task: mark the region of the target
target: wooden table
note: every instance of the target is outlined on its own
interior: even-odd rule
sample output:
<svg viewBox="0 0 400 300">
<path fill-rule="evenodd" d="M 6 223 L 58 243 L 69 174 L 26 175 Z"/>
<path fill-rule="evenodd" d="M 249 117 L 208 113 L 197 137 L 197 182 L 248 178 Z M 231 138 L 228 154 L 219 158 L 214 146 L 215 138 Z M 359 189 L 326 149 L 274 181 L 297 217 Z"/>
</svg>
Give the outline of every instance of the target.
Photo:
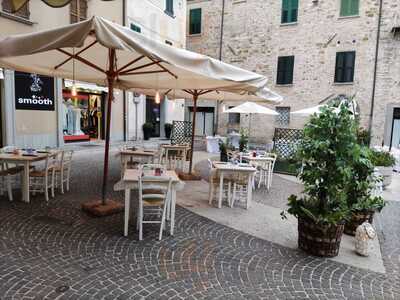
<svg viewBox="0 0 400 300">
<path fill-rule="evenodd" d="M 251 205 L 252 195 L 253 177 L 257 169 L 251 166 L 245 166 L 235 165 L 230 163 L 218 162 L 214 162 L 213 164 L 214 168 L 216 168 L 219 173 L 220 177 L 220 186 L 219 191 L 218 208 L 222 208 L 223 186 L 223 182 L 224 174 L 227 173 L 234 173 L 241 172 L 246 173 L 248 174 L 247 193 L 247 201 L 246 206 L 247 210 Z"/>
<path fill-rule="evenodd" d="M 156 156 L 157 152 L 158 151 L 152 150 L 144 150 L 140 149 L 134 150 L 128 149 L 124 149 L 120 151 L 122 168 L 121 173 L 122 171 L 121 176 L 123 176 L 123 172 L 125 171 L 126 167 L 127 164 L 129 160 L 133 160 L 133 158 L 140 158 L 140 159 L 144 158 L 146 159 L 146 163 L 154 163 L 154 157 Z"/>
<path fill-rule="evenodd" d="M 23 150 L 21 154 L 16 155 L 11 153 L 0 153 L 0 162 L 8 163 L 12 163 L 18 165 L 23 165 L 22 192 L 22 201 L 29 203 L 30 201 L 30 189 L 29 185 L 30 179 L 29 180 L 30 174 L 30 169 L 31 163 L 40 161 L 45 160 L 48 155 L 53 156 L 57 155 L 61 152 L 58 150 L 54 150 L 48 153 L 35 153 L 35 156 L 25 156 Z"/>
<path fill-rule="evenodd" d="M 190 145 L 182 144 L 173 145 L 169 144 L 164 144 L 160 146 L 163 149 L 164 153 L 163 153 L 165 157 L 168 162 L 168 166 L 170 169 L 171 165 L 171 161 L 169 158 L 169 151 L 175 151 L 182 154 L 181 155 L 181 156 L 183 159 L 180 166 L 183 170 L 187 155 L 187 151 L 190 149 Z M 175 161 L 174 163 L 174 168 L 175 166 Z"/>
<path fill-rule="evenodd" d="M 130 211 L 130 194 L 131 190 L 137 190 L 138 188 L 139 177 L 141 176 L 141 171 L 137 169 L 127 169 L 124 173 L 123 179 L 114 185 L 114 191 L 125 191 L 125 201 L 124 232 L 124 236 L 128 235 L 129 216 L 130 216 L 129 209 Z M 175 171 L 166 171 L 165 176 L 172 178 L 171 197 L 171 206 L 167 215 L 170 219 L 170 234 L 173 235 L 174 233 L 175 218 L 176 198 L 176 191 L 182 190 L 184 186 L 184 182 L 179 179 Z"/>
<path fill-rule="evenodd" d="M 255 163 L 257 167 L 257 163 L 262 165 L 264 168 L 266 164 L 268 164 L 268 176 L 267 189 L 269 190 L 271 186 L 272 177 L 273 169 L 273 164 L 275 160 L 275 158 L 266 156 L 257 156 L 255 157 L 251 155 L 243 155 L 245 156 L 241 156 L 241 161 L 243 160 L 248 161 L 251 163 L 249 164 Z M 262 177 L 267 175 L 264 173 L 260 173 L 259 183 L 258 187 L 261 187 Z M 262 169 L 260 172 L 264 172 L 266 171 Z"/>
</svg>

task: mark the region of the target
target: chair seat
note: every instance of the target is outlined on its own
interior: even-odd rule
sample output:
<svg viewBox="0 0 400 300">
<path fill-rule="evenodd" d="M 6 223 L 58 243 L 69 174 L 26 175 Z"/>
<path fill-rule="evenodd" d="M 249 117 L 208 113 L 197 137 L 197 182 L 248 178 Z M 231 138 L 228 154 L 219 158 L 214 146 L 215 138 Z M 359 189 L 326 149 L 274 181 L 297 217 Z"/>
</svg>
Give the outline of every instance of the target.
<svg viewBox="0 0 400 300">
<path fill-rule="evenodd" d="M 46 173 L 46 171 L 44 170 L 33 170 L 35 171 L 31 171 L 30 174 L 31 177 L 45 177 Z"/>
<path fill-rule="evenodd" d="M 164 191 L 156 189 L 147 189 L 142 191 L 143 195 L 154 194 L 158 194 L 163 195 L 164 193 Z"/>
<path fill-rule="evenodd" d="M 161 199 L 162 200 L 155 198 L 148 198 L 150 199 L 143 200 L 143 206 L 146 207 L 158 207 L 163 205 L 164 201 Z"/>
<path fill-rule="evenodd" d="M 24 167 L 22 166 L 15 166 L 17 167 L 12 167 L 5 170 L 3 170 L 0 172 L 0 176 L 13 175 L 15 175 L 23 171 L 24 169 Z M 29 168 L 31 169 L 34 167 L 32 166 Z"/>
</svg>

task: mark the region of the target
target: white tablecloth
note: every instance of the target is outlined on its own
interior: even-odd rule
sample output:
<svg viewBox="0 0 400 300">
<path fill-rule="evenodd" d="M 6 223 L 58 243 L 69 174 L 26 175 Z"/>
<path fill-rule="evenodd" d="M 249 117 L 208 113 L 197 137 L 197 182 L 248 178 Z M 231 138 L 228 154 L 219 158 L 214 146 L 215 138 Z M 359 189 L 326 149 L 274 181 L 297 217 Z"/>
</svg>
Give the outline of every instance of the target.
<svg viewBox="0 0 400 300">
<path fill-rule="evenodd" d="M 210 153 L 219 153 L 219 142 L 221 141 L 225 143 L 226 142 L 226 138 L 225 137 L 217 136 L 207 136 L 206 138 L 206 142 L 207 152 Z"/>
</svg>

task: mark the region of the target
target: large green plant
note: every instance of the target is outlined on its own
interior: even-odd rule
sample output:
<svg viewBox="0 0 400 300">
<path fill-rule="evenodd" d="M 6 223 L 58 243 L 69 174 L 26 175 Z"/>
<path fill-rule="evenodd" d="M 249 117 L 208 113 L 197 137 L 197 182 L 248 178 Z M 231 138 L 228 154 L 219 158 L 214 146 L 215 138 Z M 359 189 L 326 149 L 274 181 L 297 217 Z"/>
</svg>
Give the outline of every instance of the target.
<svg viewBox="0 0 400 300">
<path fill-rule="evenodd" d="M 347 103 L 342 103 L 338 113 L 333 106 L 324 107 L 319 115 L 314 115 L 306 125 L 303 134 L 303 138 L 299 147 L 297 155 L 303 163 L 300 178 L 304 185 L 304 193 L 302 197 L 298 197 L 294 195 L 290 196 L 288 204 L 289 206 L 288 212 L 296 217 L 307 218 L 312 219 L 314 222 L 322 224 L 337 224 L 345 219 L 350 214 L 346 202 L 346 187 L 352 175 L 352 169 L 348 162 L 350 157 L 353 155 L 352 150 L 357 143 L 356 132 L 356 123 L 353 117 L 349 113 Z M 283 211 L 282 216 L 286 216 Z"/>
<path fill-rule="evenodd" d="M 380 151 L 371 149 L 371 161 L 374 166 L 377 166 L 390 167 L 395 165 L 395 159 L 391 153 L 386 151 Z"/>
<path fill-rule="evenodd" d="M 382 197 L 374 196 L 372 192 L 379 180 L 382 180 L 374 175 L 374 166 L 371 161 L 371 151 L 368 147 L 357 145 L 356 144 L 352 151 L 351 161 L 349 161 L 352 167 L 351 177 L 346 187 L 347 201 L 350 210 L 353 212 L 371 210 L 375 210 L 380 211 L 385 206 L 385 202 Z"/>
</svg>

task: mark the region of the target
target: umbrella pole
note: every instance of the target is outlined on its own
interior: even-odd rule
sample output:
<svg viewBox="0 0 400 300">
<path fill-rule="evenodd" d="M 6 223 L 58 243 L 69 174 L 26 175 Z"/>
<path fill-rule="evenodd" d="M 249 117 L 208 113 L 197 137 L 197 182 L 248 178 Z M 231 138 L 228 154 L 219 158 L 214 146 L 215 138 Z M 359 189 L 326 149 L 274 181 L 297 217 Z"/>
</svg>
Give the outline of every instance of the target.
<svg viewBox="0 0 400 300">
<path fill-rule="evenodd" d="M 193 156 L 194 148 L 194 139 L 195 133 L 196 119 L 197 107 L 197 103 L 198 95 L 196 91 L 194 94 L 193 92 L 193 110 L 192 127 L 191 146 L 190 156 L 189 167 L 189 175 L 193 174 L 192 173 Z"/>
<path fill-rule="evenodd" d="M 116 74 L 114 69 L 115 65 L 115 49 L 109 49 L 109 69 L 107 73 L 108 89 L 108 101 L 107 105 L 106 126 L 105 148 L 104 161 L 103 177 L 102 194 L 102 204 L 104 205 L 106 204 L 107 182 L 109 166 L 109 157 L 110 135 L 111 113 L 114 90 L 114 85 Z"/>
</svg>

